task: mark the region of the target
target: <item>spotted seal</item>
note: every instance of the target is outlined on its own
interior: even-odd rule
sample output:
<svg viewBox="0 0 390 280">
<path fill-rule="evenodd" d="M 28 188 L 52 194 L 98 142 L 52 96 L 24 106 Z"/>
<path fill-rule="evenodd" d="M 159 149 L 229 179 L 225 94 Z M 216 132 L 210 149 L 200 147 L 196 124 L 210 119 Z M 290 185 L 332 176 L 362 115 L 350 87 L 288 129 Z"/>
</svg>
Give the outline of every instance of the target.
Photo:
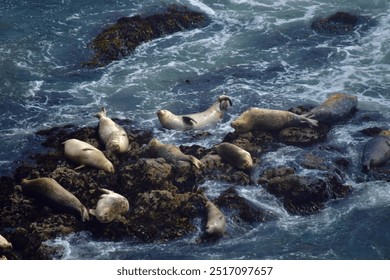
<svg viewBox="0 0 390 280">
<path fill-rule="evenodd" d="M 230 143 L 225 142 L 215 146 L 217 153 L 223 160 L 227 162 L 231 165 L 239 169 L 245 169 L 243 170 L 251 169 L 253 166 L 253 160 L 249 152 L 235 145 Z"/>
<path fill-rule="evenodd" d="M 65 157 L 81 165 L 76 168 L 77 169 L 81 168 L 85 166 L 88 166 L 103 170 L 108 173 L 114 173 L 115 171 L 113 165 L 105 156 L 102 152 L 90 144 L 80 140 L 76 139 L 70 139 L 63 142 L 64 146 L 64 153 Z"/>
<path fill-rule="evenodd" d="M 358 100 L 357 96 L 352 95 L 343 93 L 335 93 L 328 98 L 320 105 L 314 108 L 307 113 L 302 116 L 316 120 L 320 123 L 327 124 L 333 124 L 342 120 L 347 117 L 356 110 L 358 104 Z"/>
<path fill-rule="evenodd" d="M 237 133 L 244 133 L 249 132 L 253 130 L 266 130 L 275 131 L 280 130 L 287 127 L 297 126 L 307 124 L 310 126 L 317 126 L 318 122 L 310 118 L 295 114 L 291 112 L 282 110 L 264 109 L 260 108 L 253 107 L 245 111 L 232 122 L 231 125 Z"/>
<path fill-rule="evenodd" d="M 101 190 L 104 194 L 101 195 L 96 207 L 96 209 L 89 209 L 89 213 L 94 216 L 102 223 L 107 223 L 111 222 L 119 215 L 125 213 L 129 210 L 129 202 L 125 197 L 110 190 L 102 188 Z"/>
<path fill-rule="evenodd" d="M 223 117 L 224 111 L 226 111 L 229 106 L 232 106 L 231 98 L 225 95 L 222 95 L 218 97 L 217 101 L 206 110 L 202 112 L 184 115 L 176 115 L 171 112 L 167 110 L 159 110 L 157 113 L 158 118 L 163 127 L 169 129 L 185 130 L 196 129 L 200 129 L 212 127 L 216 125 Z"/>
<path fill-rule="evenodd" d="M 210 201 L 208 199 L 205 204 L 205 206 L 207 210 L 207 221 L 206 225 L 205 230 L 209 235 L 217 236 L 221 236 L 225 234 L 226 230 L 226 220 L 225 216 L 217 206 Z"/>
<path fill-rule="evenodd" d="M 88 211 L 84 205 L 71 193 L 59 184 L 58 182 L 51 178 L 45 177 L 34 179 L 23 179 L 21 183 L 23 192 L 42 201 L 47 203 L 52 206 L 58 209 L 64 209 L 67 211 L 75 212 L 80 214 L 82 221 L 86 221 L 89 220 L 89 216 Z"/>
<path fill-rule="evenodd" d="M 366 171 L 370 170 L 372 167 L 376 167 L 381 166 L 387 163 L 390 159 L 390 131 L 382 131 L 379 135 L 374 137 L 367 141 L 364 147 L 362 156 L 362 160 L 363 170 Z"/>
<path fill-rule="evenodd" d="M 165 159 L 169 163 L 174 165 L 179 161 L 184 161 L 188 162 L 193 165 L 198 169 L 203 168 L 203 163 L 195 157 L 191 155 L 184 154 L 179 148 L 171 144 L 165 144 L 160 142 L 154 137 L 149 143 L 147 148 L 150 155 L 151 156 L 156 158 L 160 157 Z"/>
<path fill-rule="evenodd" d="M 99 120 L 98 131 L 99 136 L 101 140 L 105 145 L 106 149 L 118 153 L 123 153 L 129 150 L 129 139 L 127 134 L 125 130 L 121 126 L 114 122 L 111 118 L 107 117 L 107 112 L 103 106 L 100 111 L 95 115 Z"/>
</svg>

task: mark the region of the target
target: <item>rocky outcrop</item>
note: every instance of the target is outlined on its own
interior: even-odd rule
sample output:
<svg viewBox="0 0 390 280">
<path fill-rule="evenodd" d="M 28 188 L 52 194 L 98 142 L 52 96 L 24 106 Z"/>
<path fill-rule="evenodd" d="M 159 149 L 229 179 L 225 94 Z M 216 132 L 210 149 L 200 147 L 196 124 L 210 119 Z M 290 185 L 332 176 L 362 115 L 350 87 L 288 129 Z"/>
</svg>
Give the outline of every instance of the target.
<svg viewBox="0 0 390 280">
<path fill-rule="evenodd" d="M 165 12 L 148 16 L 142 16 L 138 15 L 130 17 L 123 17 L 118 19 L 116 23 L 109 26 L 94 38 L 88 46 L 96 53 L 88 62 L 84 63 L 85 66 L 94 67 L 100 67 L 106 65 L 111 62 L 127 56 L 133 52 L 137 46 L 145 42 L 180 31 L 203 27 L 209 23 L 209 19 L 205 14 L 198 12 L 189 10 L 186 6 L 176 5 L 169 5 Z"/>
</svg>

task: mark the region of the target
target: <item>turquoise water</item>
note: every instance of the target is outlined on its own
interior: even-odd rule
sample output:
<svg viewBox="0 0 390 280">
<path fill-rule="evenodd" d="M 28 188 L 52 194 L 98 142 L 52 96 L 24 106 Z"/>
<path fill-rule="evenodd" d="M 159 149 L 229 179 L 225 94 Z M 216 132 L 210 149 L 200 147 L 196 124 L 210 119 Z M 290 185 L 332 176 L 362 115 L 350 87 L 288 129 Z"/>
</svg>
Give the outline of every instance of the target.
<svg viewBox="0 0 390 280">
<path fill-rule="evenodd" d="M 210 15 L 211 24 L 205 28 L 173 34 L 141 45 L 132 56 L 99 69 L 85 69 L 80 66 L 91 54 L 85 45 L 105 27 L 120 17 L 154 12 L 167 3 L 159 1 L 92 1 L 0 0 L 0 175 L 9 175 L 27 151 L 40 151 L 39 140 L 34 134 L 37 130 L 71 123 L 82 126 L 96 125 L 97 119 L 92 116 L 100 107 L 105 106 L 112 116 L 131 119 L 137 128 L 150 129 L 162 141 L 178 144 L 198 144 L 209 147 L 221 141 L 226 134 L 232 130 L 229 123 L 249 106 L 277 109 L 285 109 L 302 104 L 318 104 L 333 92 L 340 91 L 357 95 L 359 99 L 358 111 L 380 117 L 336 126 L 329 132 L 327 143 L 340 148 L 342 155 L 351 159 L 353 165 L 348 169 L 347 182 L 354 187 L 354 194 L 347 199 L 330 203 L 320 214 L 308 217 L 289 216 L 274 198 L 258 187 L 236 186 L 242 195 L 253 202 L 272 210 L 280 217 L 277 221 L 258 225 L 239 225 L 229 222 L 230 236 L 214 244 L 198 245 L 196 240 L 201 230 L 181 240 L 167 243 L 140 244 L 133 240 L 112 243 L 93 240 L 87 232 L 52 241 L 66 246 L 64 258 L 73 259 L 177 259 L 236 259 L 390 259 L 389 219 L 390 183 L 383 181 L 366 181 L 358 171 L 361 149 L 367 138 L 355 133 L 364 128 L 375 126 L 389 128 L 390 112 L 390 3 L 386 1 L 325 1 L 281 0 L 169 1 L 187 5 Z M 182 114 L 205 110 L 222 92 L 232 97 L 234 105 L 219 126 L 206 138 L 194 139 L 187 134 L 163 130 L 158 123 L 156 111 L 163 108 Z M 331 15 L 339 10 L 371 17 L 371 21 L 350 34 L 334 37 L 315 33 L 309 26 L 314 19 Z M 284 164 L 295 165 L 302 174 L 313 174 L 311 170 L 305 170 L 296 160 L 302 152 L 301 148 L 287 146 L 263 156 L 262 162 L 254 172 L 254 177 L 267 167 Z M 231 185 L 220 182 L 209 181 L 203 186 L 212 198 Z"/>
</svg>

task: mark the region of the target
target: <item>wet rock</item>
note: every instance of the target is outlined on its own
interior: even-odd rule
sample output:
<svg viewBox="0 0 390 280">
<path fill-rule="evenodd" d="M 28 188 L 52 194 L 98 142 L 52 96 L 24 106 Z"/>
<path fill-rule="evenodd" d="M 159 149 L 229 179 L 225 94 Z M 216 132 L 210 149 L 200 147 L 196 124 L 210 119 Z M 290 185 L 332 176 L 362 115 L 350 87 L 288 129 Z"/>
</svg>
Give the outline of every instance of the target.
<svg viewBox="0 0 390 280">
<path fill-rule="evenodd" d="M 261 222 L 265 222 L 274 220 L 278 217 L 276 215 L 268 210 L 264 209 L 254 205 L 244 198 L 240 196 L 235 188 L 229 188 L 220 195 L 214 202 L 218 206 L 223 208 L 227 208 L 233 210 L 233 219 L 237 222 L 244 222 L 248 223 Z"/>
<path fill-rule="evenodd" d="M 284 167 L 279 171 L 277 170 L 269 171 L 259 179 L 259 183 L 263 185 L 269 192 L 279 198 L 282 202 L 285 209 L 290 213 L 296 215 L 308 215 L 316 213 L 325 207 L 325 203 L 333 199 L 344 197 L 348 195 L 351 190 L 351 186 L 343 184 L 339 176 L 329 173 L 325 173 L 315 177 L 304 176 L 295 174 L 296 173 L 291 174 L 292 170 Z M 272 177 L 272 174 L 282 174 L 282 176 L 278 176 Z"/>
<path fill-rule="evenodd" d="M 130 17 L 123 17 L 118 19 L 116 23 L 108 27 L 101 33 L 95 37 L 89 45 L 95 54 L 90 61 L 84 63 L 85 66 L 94 67 L 98 67 L 106 65 L 111 62 L 127 56 L 133 52 L 137 46 L 143 43 L 166 35 L 185 30 L 203 27 L 207 25 L 209 21 L 208 17 L 202 13 L 189 10 L 186 6 L 178 5 L 169 5 L 167 9 L 164 13 L 147 16 L 145 17 L 138 15 Z"/>
<path fill-rule="evenodd" d="M 326 138 L 326 132 L 319 129 L 308 127 L 290 127 L 284 129 L 280 131 L 279 135 L 279 139 L 286 144 L 291 145 L 304 146 L 308 146 L 320 142 L 324 141 Z"/>
</svg>

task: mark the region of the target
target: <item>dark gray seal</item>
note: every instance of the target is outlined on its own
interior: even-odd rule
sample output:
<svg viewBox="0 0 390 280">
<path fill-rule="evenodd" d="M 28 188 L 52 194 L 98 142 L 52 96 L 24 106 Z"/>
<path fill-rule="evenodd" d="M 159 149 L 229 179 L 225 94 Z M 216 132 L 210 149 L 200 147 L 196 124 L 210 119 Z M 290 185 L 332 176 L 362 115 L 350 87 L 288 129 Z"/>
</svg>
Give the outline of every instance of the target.
<svg viewBox="0 0 390 280">
<path fill-rule="evenodd" d="M 60 185 L 58 182 L 51 178 L 45 177 L 34 179 L 23 179 L 21 184 L 22 186 L 23 192 L 37 199 L 59 209 L 65 209 L 69 211 L 76 212 L 80 214 L 82 221 L 86 221 L 89 220 L 89 216 L 88 211 L 84 205 L 71 193 Z"/>
<path fill-rule="evenodd" d="M 370 170 L 372 167 L 376 167 L 381 166 L 387 163 L 390 159 L 390 133 L 382 132 L 381 134 L 369 140 L 365 145 L 363 151 L 362 160 L 363 170 L 366 171 Z"/>
<path fill-rule="evenodd" d="M 358 99 L 356 96 L 342 93 L 337 93 L 332 95 L 327 99 L 320 105 L 314 108 L 307 113 L 302 116 L 317 120 L 321 124 L 326 124 L 330 125 L 338 122 L 343 120 L 350 115 L 356 110 L 358 103 Z"/>
</svg>

